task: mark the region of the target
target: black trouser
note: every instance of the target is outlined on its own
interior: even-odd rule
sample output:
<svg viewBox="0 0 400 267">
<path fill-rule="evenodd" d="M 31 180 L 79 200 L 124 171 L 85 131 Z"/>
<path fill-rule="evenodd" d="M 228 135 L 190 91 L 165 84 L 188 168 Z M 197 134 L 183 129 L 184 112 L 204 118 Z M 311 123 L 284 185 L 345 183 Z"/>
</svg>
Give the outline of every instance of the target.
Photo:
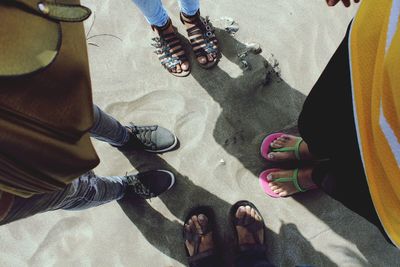
<svg viewBox="0 0 400 267">
<path fill-rule="evenodd" d="M 239 253 L 235 259 L 235 266 L 238 267 L 274 267 L 268 260 L 264 250 L 253 249 L 255 250 L 247 250 Z M 223 266 L 221 263 L 220 257 L 217 255 L 210 256 L 189 264 L 190 267 L 219 267 Z"/>
<path fill-rule="evenodd" d="M 349 31 L 310 93 L 305 102 L 298 121 L 299 133 L 308 145 L 311 153 L 321 159 L 327 158 L 328 160 L 317 165 L 313 172 L 313 179 L 325 192 L 374 224 L 386 235 L 376 213 L 369 191 L 360 153 L 354 118 L 348 46 Z"/>
</svg>

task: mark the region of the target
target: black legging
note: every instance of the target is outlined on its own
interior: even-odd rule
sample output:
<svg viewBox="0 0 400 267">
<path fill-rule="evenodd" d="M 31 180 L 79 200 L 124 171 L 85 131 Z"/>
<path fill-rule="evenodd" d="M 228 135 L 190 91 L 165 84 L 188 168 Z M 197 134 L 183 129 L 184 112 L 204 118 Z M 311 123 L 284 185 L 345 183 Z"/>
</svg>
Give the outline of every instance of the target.
<svg viewBox="0 0 400 267">
<path fill-rule="evenodd" d="M 311 153 L 319 158 L 328 160 L 317 165 L 313 172 L 313 180 L 329 195 L 374 224 L 386 235 L 376 213 L 369 191 L 360 154 L 354 119 L 351 80 L 348 46 L 349 31 L 305 101 L 298 123 L 300 134 L 308 145 Z"/>
</svg>

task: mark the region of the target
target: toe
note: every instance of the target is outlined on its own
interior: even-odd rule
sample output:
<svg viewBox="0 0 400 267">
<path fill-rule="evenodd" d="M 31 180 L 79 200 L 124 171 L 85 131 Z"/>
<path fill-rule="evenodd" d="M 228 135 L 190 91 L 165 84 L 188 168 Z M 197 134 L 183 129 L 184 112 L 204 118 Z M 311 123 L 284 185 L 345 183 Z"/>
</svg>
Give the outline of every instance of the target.
<svg viewBox="0 0 400 267">
<path fill-rule="evenodd" d="M 275 184 L 270 183 L 270 189 L 273 191 L 279 188 L 278 187 L 276 184 Z"/>
<path fill-rule="evenodd" d="M 209 62 L 213 62 L 214 60 L 214 58 L 212 54 L 207 54 L 208 63 Z"/>
<path fill-rule="evenodd" d="M 203 234 L 202 228 L 198 220 L 198 217 L 197 216 L 193 216 L 192 219 L 194 223 L 196 230 L 197 233 L 202 234 Z"/>
<path fill-rule="evenodd" d="M 204 214 L 200 214 L 199 216 L 198 214 L 198 221 L 201 226 L 205 226 L 207 224 L 208 220 L 208 219 Z"/>
<path fill-rule="evenodd" d="M 247 216 L 251 216 L 251 210 L 252 210 L 251 206 L 246 205 L 248 206 L 245 207 L 246 211 L 246 214 Z"/>
<path fill-rule="evenodd" d="M 288 196 L 288 193 L 285 191 L 283 191 L 280 193 L 279 194 L 280 197 L 284 197 Z"/>
<path fill-rule="evenodd" d="M 281 160 L 287 160 L 289 157 L 287 152 L 272 152 L 268 154 L 268 157 L 269 159 L 278 161 Z"/>
<path fill-rule="evenodd" d="M 283 189 L 278 187 L 278 188 L 272 191 L 276 194 L 281 194 L 279 193 L 283 192 Z"/>
<path fill-rule="evenodd" d="M 255 218 L 256 212 L 254 208 L 251 208 L 251 211 L 250 216 L 253 218 Z"/>
<path fill-rule="evenodd" d="M 268 182 L 269 181 L 273 181 L 279 178 L 285 177 L 283 176 L 286 175 L 282 172 L 278 171 L 276 172 L 272 172 L 267 175 Z"/>
<path fill-rule="evenodd" d="M 284 144 L 282 140 L 276 139 L 278 140 L 276 140 L 271 143 L 271 147 L 276 148 L 282 148 Z"/>
<path fill-rule="evenodd" d="M 237 209 L 236 216 L 239 220 L 240 219 L 244 217 L 246 213 L 246 211 L 245 207 L 241 206 Z"/>
<path fill-rule="evenodd" d="M 198 60 L 200 64 L 206 64 L 207 62 L 207 58 L 203 56 L 199 57 L 198 56 Z"/>
<path fill-rule="evenodd" d="M 185 61 L 187 62 L 183 62 L 181 65 L 182 70 L 184 71 L 188 71 L 189 69 L 189 62 Z"/>
<path fill-rule="evenodd" d="M 176 67 L 176 71 L 177 73 L 181 73 L 182 71 L 181 65 L 179 63 Z"/>
</svg>

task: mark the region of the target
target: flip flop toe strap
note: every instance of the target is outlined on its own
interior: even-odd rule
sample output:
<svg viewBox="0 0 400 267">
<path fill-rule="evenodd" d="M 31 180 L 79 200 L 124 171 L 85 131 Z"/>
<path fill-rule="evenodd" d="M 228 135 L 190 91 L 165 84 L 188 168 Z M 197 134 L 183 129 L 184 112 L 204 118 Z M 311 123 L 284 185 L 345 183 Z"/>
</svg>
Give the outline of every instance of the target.
<svg viewBox="0 0 400 267">
<path fill-rule="evenodd" d="M 297 160 L 301 160 L 300 153 L 300 146 L 303 141 L 303 139 L 299 137 L 296 143 L 293 147 L 276 148 L 272 148 L 271 151 L 274 152 L 294 152 L 295 156 Z"/>
<path fill-rule="evenodd" d="M 201 237 L 211 233 L 211 229 L 208 224 L 205 226 L 201 226 L 202 233 L 200 234 L 196 232 L 189 231 L 185 231 L 184 233 L 185 240 L 190 241 L 192 241 L 194 244 L 194 251 L 193 256 L 189 257 L 192 258 L 200 254 L 202 254 L 206 252 L 199 253 L 199 249 L 201 241 Z"/>
<path fill-rule="evenodd" d="M 302 188 L 299 183 L 298 180 L 298 175 L 299 169 L 295 169 L 292 177 L 285 177 L 274 179 L 273 182 L 279 182 L 281 183 L 292 182 L 296 189 L 300 192 L 306 192 L 307 190 Z"/>
</svg>

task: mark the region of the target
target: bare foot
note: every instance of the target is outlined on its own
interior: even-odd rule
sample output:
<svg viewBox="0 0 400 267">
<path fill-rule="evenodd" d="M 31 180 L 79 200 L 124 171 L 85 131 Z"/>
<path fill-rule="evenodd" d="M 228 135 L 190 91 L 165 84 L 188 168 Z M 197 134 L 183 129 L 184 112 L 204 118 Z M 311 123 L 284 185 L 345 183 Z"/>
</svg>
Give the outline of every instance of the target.
<svg viewBox="0 0 400 267">
<path fill-rule="evenodd" d="M 252 232 L 248 230 L 249 226 L 245 227 L 247 226 L 236 225 L 236 229 L 238 236 L 238 238 L 239 246 L 243 245 L 264 244 L 264 227 L 260 227 L 260 230 L 257 231 L 258 240 L 260 243 L 257 242 L 254 237 Z M 255 209 L 250 206 L 241 206 L 237 209 L 236 214 L 235 213 L 236 218 L 240 219 L 244 218 L 245 221 L 250 221 L 250 223 L 252 219 L 255 223 L 259 223 L 263 226 L 262 218 L 261 217 Z"/>
<path fill-rule="evenodd" d="M 209 222 L 207 217 L 203 214 L 198 214 L 200 215 L 195 215 L 191 217 L 184 227 L 186 233 L 193 236 L 197 234 L 200 235 L 200 243 L 198 252 L 195 252 L 195 242 L 192 240 L 185 240 L 185 244 L 188 250 L 190 256 L 194 256 L 195 254 L 207 251 L 214 248 L 214 243 L 212 237 L 212 232 L 205 233 Z"/>
<path fill-rule="evenodd" d="M 268 175 L 267 178 L 270 182 L 269 185 L 272 191 L 277 194 L 281 197 L 289 196 L 299 192 L 292 182 L 272 182 L 276 179 L 281 178 L 293 177 L 294 170 L 280 170 L 282 171 L 273 172 Z M 312 188 L 316 186 L 312 179 L 312 172 L 314 168 L 310 167 L 299 169 L 298 176 L 298 182 L 301 188 L 302 189 L 307 190 Z"/>
<path fill-rule="evenodd" d="M 294 135 L 282 135 L 282 136 L 273 141 L 270 146 L 273 148 L 277 149 L 289 147 L 294 147 L 298 141 L 300 137 L 292 136 Z M 277 161 L 297 160 L 295 153 L 291 151 L 292 152 L 269 152 L 268 157 L 270 160 Z M 302 141 L 299 148 L 300 156 L 301 160 L 310 160 L 314 159 L 308 148 L 307 142 L 303 141 Z"/>
</svg>

